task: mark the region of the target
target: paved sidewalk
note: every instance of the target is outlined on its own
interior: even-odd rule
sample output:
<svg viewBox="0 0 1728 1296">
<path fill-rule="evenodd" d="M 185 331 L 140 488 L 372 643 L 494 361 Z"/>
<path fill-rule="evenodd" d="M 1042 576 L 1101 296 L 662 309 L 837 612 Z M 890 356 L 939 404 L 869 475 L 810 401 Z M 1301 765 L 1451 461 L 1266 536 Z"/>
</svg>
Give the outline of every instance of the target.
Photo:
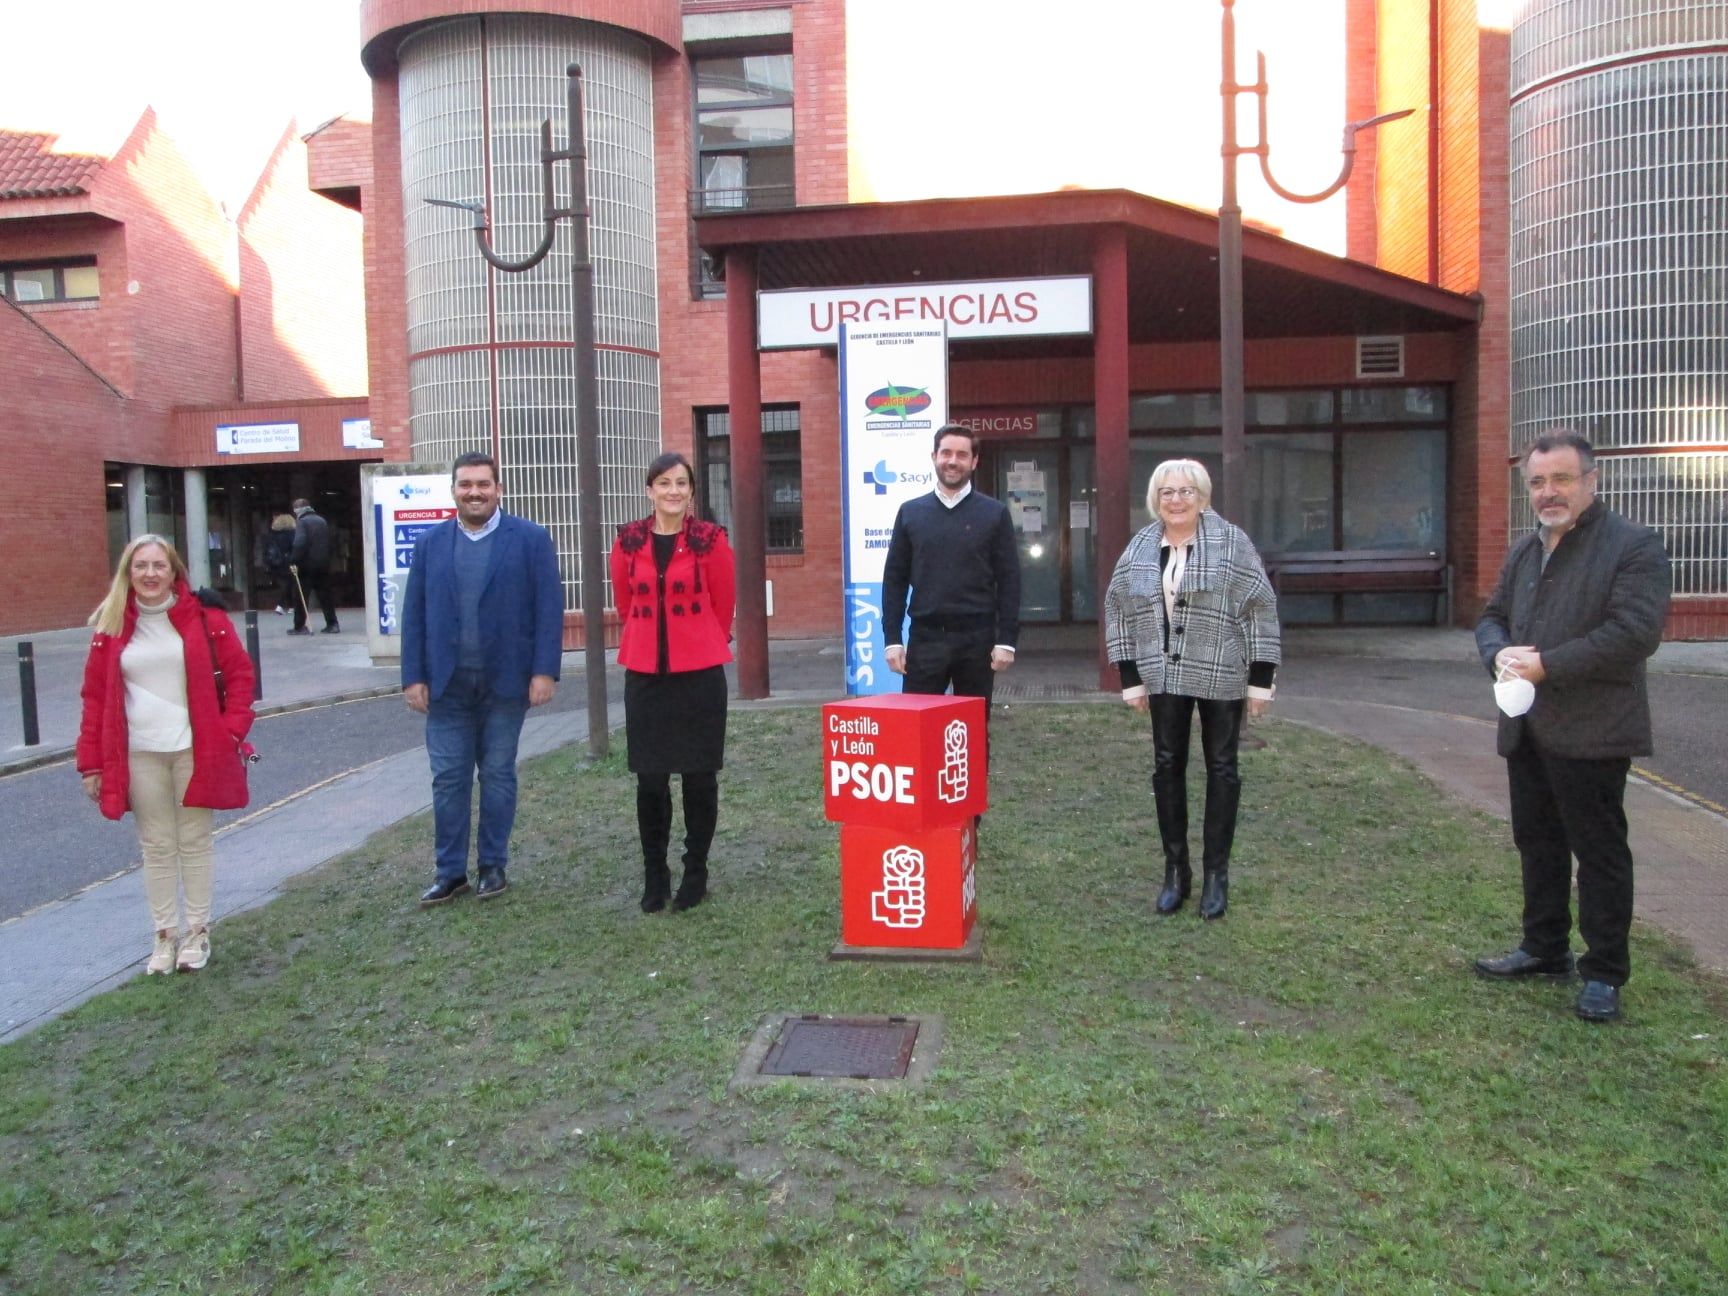
<svg viewBox="0 0 1728 1296">
<path fill-rule="evenodd" d="M 227 827 L 218 837 L 218 917 L 267 902 L 286 879 L 356 848 L 376 831 L 430 806 L 430 777 L 423 750 L 415 747 Z M 149 946 L 139 932 L 144 907 L 140 875 L 135 870 L 0 925 L 1 1041 L 8 1040 L 139 973 Z M 1636 779 L 1627 796 L 1638 866 L 1638 915 L 1686 939 L 1704 965 L 1728 973 L 1728 820 Z M 1466 805 L 1506 818 L 1504 763 L 1494 754 L 1491 727 L 1480 719 L 1362 701 L 1345 693 L 1279 700 L 1279 716 L 1375 745 L 1405 758 Z M 295 638 L 265 646 L 266 700 L 272 707 L 394 690 L 395 670 L 370 666 L 359 636 Z M 1111 699 L 1116 694 L 1099 690 L 1090 632 L 1034 632 L 997 696 L 1005 704 Z M 1293 631 L 1285 656 L 1355 656 L 1417 660 L 1470 660 L 1474 648 L 1465 630 Z M 842 695 L 843 665 L 838 640 L 774 643 L 770 663 L 773 699 L 732 705 L 738 709 L 815 703 Z M 76 724 L 78 679 L 88 631 L 35 636 L 39 657 L 55 663 L 44 675 L 44 711 L 52 704 L 60 742 L 69 743 Z M 523 759 L 587 738 L 587 714 L 579 710 L 530 717 L 522 741 Z M 1653 669 L 1728 675 L 1728 644 L 1665 644 Z M 582 689 L 579 656 L 566 655 L 564 689 Z M 622 721 L 622 680 L 613 676 L 609 725 Z"/>
</svg>

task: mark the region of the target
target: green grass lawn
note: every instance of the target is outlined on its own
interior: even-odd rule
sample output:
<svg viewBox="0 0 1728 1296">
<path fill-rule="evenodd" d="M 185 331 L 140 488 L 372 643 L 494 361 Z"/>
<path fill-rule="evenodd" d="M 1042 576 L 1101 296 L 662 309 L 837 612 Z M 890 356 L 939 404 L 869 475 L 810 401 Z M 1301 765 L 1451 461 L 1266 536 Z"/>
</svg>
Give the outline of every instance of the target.
<svg viewBox="0 0 1728 1296">
<path fill-rule="evenodd" d="M 198 977 L 138 979 L 0 1052 L 0 1291 L 31 1292 L 1085 1293 L 1723 1292 L 1728 1289 L 1728 1079 L 1723 988 L 1657 932 L 1638 930 L 1624 1023 L 1591 1028 L 1571 1016 L 1572 986 L 1481 983 L 1468 959 L 1516 941 L 1516 867 L 1505 827 L 1460 809 L 1385 755 L 1282 723 L 1261 728 L 1268 747 L 1248 754 L 1229 915 L 1221 924 L 1152 915 L 1157 853 L 1146 724 L 1119 707 L 1013 707 L 995 718 L 996 783 L 980 851 L 981 965 L 829 963 L 838 928 L 837 831 L 821 817 L 818 727 L 814 710 L 735 714 L 710 902 L 687 915 L 640 916 L 632 783 L 620 756 L 588 769 L 573 752 L 536 761 L 525 777 L 510 894 L 422 914 L 413 901 L 430 877 L 429 821 L 417 818 L 294 884 L 278 903 L 219 925 L 211 969 Z M 741 1049 L 767 1013 L 940 1013 L 947 1043 L 925 1088 L 875 1094 L 783 1085 L 727 1092 Z"/>
</svg>

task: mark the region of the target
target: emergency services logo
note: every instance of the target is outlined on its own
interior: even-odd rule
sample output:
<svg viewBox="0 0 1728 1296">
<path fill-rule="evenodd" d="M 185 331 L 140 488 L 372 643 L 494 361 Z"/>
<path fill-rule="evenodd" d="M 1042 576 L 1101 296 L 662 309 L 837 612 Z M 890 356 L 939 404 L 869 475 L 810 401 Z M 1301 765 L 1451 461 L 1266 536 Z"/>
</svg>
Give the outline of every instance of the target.
<svg viewBox="0 0 1728 1296">
<path fill-rule="evenodd" d="M 430 495 L 431 491 L 430 487 L 407 482 L 400 487 L 398 492 L 401 498 L 406 500 L 418 495 Z"/>
<path fill-rule="evenodd" d="M 928 409 L 933 402 L 926 388 L 902 387 L 891 383 L 865 396 L 864 405 L 871 416 L 895 417 L 903 421 Z"/>
<path fill-rule="evenodd" d="M 910 472 L 891 469 L 884 458 L 862 474 L 862 483 L 871 488 L 876 496 L 886 495 L 889 486 L 899 482 L 912 486 L 928 485 L 933 479 L 933 473 L 928 469 Z"/>
</svg>

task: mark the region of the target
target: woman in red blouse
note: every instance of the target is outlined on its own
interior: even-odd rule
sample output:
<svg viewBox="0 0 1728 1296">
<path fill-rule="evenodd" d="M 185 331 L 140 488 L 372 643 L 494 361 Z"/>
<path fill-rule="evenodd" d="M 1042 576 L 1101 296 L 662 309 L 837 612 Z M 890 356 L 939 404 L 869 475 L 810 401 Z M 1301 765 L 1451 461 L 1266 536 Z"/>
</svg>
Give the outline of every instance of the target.
<svg viewBox="0 0 1728 1296">
<path fill-rule="evenodd" d="M 667 452 L 651 462 L 646 474 L 646 492 L 653 506 L 652 515 L 621 527 L 610 556 L 610 575 L 622 627 L 618 662 L 626 669 L 625 709 L 629 769 L 637 775 L 637 814 L 644 861 L 644 891 L 639 905 L 646 914 L 665 909 L 670 888 L 667 854 L 672 824 L 671 774 L 681 775 L 685 833 L 682 880 L 670 903 L 676 912 L 698 905 L 707 893 L 708 855 L 717 819 L 719 771 L 723 763 L 728 694 L 723 665 L 732 659 L 730 647 L 734 607 L 734 561 L 724 528 L 695 517 L 693 471 L 684 456 Z"/>
</svg>

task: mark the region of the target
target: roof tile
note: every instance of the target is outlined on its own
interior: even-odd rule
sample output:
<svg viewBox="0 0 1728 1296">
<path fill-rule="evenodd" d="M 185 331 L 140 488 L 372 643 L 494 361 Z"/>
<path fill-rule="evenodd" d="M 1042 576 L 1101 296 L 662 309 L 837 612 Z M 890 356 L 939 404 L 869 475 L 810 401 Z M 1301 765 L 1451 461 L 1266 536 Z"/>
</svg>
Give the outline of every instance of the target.
<svg viewBox="0 0 1728 1296">
<path fill-rule="evenodd" d="M 106 159 L 96 155 L 56 152 L 53 147 L 59 137 L 47 134 L 0 130 L 0 200 L 68 196 L 85 193 Z"/>
</svg>

